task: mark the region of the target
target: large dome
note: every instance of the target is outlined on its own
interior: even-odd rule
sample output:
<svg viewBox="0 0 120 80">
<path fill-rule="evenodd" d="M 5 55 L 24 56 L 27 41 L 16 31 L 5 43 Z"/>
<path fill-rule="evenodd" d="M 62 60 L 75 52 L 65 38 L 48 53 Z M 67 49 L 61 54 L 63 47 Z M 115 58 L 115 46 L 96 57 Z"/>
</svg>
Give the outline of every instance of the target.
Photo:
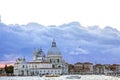
<svg viewBox="0 0 120 80">
<path fill-rule="evenodd" d="M 53 47 L 48 50 L 48 55 L 61 55 L 61 52 L 59 51 L 60 50 L 55 47 Z"/>
<path fill-rule="evenodd" d="M 55 40 L 53 40 L 52 45 L 52 46 L 48 51 L 48 55 L 61 55 L 61 53 L 57 47 L 56 48 L 56 44 Z"/>
</svg>

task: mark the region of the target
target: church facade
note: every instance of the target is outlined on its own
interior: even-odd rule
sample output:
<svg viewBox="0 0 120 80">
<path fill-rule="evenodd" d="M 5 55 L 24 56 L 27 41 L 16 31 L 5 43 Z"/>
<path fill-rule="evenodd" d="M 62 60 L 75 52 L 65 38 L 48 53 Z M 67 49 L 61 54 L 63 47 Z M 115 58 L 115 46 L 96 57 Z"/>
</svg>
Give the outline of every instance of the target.
<svg viewBox="0 0 120 80">
<path fill-rule="evenodd" d="M 58 48 L 57 48 L 55 40 L 53 40 L 51 48 L 48 50 L 48 51 L 46 56 L 42 49 L 37 50 L 39 51 L 34 50 L 33 53 L 33 61 L 29 62 L 28 61 L 27 63 L 25 58 L 18 58 L 15 63 L 14 66 L 14 75 L 19 76 L 34 76 L 32 75 L 36 76 L 41 75 L 58 74 L 60 75 L 64 74 L 68 74 L 68 64 L 62 59 L 62 55 Z"/>
</svg>

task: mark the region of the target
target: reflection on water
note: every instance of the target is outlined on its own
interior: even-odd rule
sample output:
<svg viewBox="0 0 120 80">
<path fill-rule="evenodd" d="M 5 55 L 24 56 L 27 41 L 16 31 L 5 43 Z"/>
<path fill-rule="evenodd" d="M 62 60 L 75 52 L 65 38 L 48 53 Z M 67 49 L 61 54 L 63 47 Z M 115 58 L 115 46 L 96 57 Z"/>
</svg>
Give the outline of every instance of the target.
<svg viewBox="0 0 120 80">
<path fill-rule="evenodd" d="M 0 77 L 0 80 L 120 80 L 120 78 L 111 76 L 97 75 L 78 75 L 81 76 L 81 79 L 66 79 L 67 76 L 53 77 L 49 78 L 51 77 L 40 77 L 36 76 L 32 77 L 34 76 L 26 77 L 16 77 L 18 76 L 12 77 Z"/>
</svg>

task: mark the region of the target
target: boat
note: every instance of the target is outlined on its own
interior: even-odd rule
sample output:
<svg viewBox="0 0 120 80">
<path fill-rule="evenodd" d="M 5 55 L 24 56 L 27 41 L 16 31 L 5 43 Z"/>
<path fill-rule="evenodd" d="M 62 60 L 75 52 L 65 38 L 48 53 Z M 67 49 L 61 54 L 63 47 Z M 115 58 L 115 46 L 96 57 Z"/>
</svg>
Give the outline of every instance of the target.
<svg viewBox="0 0 120 80">
<path fill-rule="evenodd" d="M 59 77 L 59 75 L 47 75 L 44 77 Z"/>
<path fill-rule="evenodd" d="M 81 79 L 81 77 L 77 75 L 70 75 L 72 76 L 67 76 L 66 79 Z"/>
<path fill-rule="evenodd" d="M 45 75 L 42 77 L 59 77 L 59 75 Z"/>
</svg>

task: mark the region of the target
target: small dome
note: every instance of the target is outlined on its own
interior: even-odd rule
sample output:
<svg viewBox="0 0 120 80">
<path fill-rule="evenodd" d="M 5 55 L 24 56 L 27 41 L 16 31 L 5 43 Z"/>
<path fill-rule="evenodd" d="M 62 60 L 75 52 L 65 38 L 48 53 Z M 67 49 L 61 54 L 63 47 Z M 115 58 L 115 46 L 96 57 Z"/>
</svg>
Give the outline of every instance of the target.
<svg viewBox="0 0 120 80">
<path fill-rule="evenodd" d="M 51 48 L 48 50 L 48 55 L 61 55 L 61 52 L 59 50 L 56 46 L 56 44 L 55 40 L 53 40 Z"/>
<path fill-rule="evenodd" d="M 45 55 L 43 51 L 42 50 L 41 48 L 37 53 L 37 57 L 44 57 Z"/>
</svg>

